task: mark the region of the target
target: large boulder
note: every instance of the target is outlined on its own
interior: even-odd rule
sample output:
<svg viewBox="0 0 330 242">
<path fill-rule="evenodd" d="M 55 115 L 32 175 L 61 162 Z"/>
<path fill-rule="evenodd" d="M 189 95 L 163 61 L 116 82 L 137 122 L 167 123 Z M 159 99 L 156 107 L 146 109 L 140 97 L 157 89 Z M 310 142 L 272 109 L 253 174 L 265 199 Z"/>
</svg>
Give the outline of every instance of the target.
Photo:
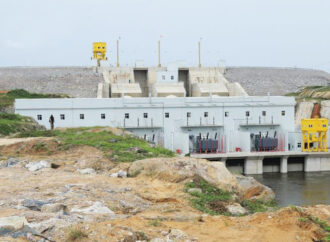
<svg viewBox="0 0 330 242">
<path fill-rule="evenodd" d="M 241 188 L 242 188 L 241 199 L 254 200 L 261 200 L 266 202 L 271 201 L 275 199 L 275 194 L 272 189 L 260 183 L 255 179 L 252 177 L 248 177 L 240 175 L 237 175 L 236 178 Z"/>
<path fill-rule="evenodd" d="M 23 225 L 28 225 L 28 223 L 25 217 L 17 216 L 12 216 L 8 217 L 1 217 L 0 220 L 0 230 L 4 229 L 13 230 L 18 230 L 23 228 L 25 226 Z"/>
<path fill-rule="evenodd" d="M 150 159 L 140 160 L 133 162 L 128 171 L 128 175 L 132 177 L 139 175 L 143 175 L 152 176 L 157 178 L 163 180 L 171 182 L 181 182 L 195 177 L 199 177 L 204 179 L 209 183 L 218 187 L 222 189 L 239 192 L 240 188 L 237 182 L 235 177 L 228 171 L 223 162 L 210 162 L 206 160 L 202 159 L 198 159 L 187 157 L 182 157 L 178 158 L 156 158 Z"/>
</svg>

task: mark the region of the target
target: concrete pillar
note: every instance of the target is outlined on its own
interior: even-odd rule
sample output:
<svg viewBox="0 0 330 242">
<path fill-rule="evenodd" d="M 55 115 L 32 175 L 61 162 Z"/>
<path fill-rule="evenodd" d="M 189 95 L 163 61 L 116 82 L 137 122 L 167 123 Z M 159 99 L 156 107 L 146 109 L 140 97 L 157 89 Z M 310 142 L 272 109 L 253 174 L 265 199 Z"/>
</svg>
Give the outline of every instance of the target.
<svg viewBox="0 0 330 242">
<path fill-rule="evenodd" d="M 244 167 L 244 174 L 248 175 L 257 174 L 262 174 L 263 172 L 263 157 L 249 157 L 245 160 Z"/>
<path fill-rule="evenodd" d="M 304 170 L 306 172 L 310 172 L 321 171 L 321 158 L 319 157 L 311 156 L 307 156 L 305 157 Z"/>
<path fill-rule="evenodd" d="M 97 96 L 97 98 L 102 98 L 103 92 L 103 83 L 98 83 Z"/>
<path fill-rule="evenodd" d="M 287 165 L 287 161 L 288 157 L 287 156 L 283 156 L 282 158 L 281 156 L 280 167 L 280 173 L 287 173 L 288 170 Z"/>
</svg>

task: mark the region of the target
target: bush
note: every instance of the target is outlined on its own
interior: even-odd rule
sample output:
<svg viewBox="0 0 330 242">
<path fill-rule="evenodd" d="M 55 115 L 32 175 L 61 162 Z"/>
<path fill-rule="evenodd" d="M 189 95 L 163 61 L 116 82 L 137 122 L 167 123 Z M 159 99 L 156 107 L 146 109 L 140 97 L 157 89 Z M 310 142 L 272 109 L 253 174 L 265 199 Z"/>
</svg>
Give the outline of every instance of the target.
<svg viewBox="0 0 330 242">
<path fill-rule="evenodd" d="M 216 187 L 211 185 L 207 182 L 201 178 L 196 178 L 191 182 L 187 183 L 185 186 L 185 190 L 187 193 L 190 188 L 200 188 L 202 192 L 195 192 L 191 194 L 194 198 L 191 199 L 191 203 L 193 207 L 203 212 L 213 215 L 223 214 L 226 215 L 231 215 L 226 212 L 225 206 L 226 204 L 224 202 L 232 200 L 232 195 L 230 192 L 224 191 Z"/>
<path fill-rule="evenodd" d="M 88 236 L 85 232 L 78 228 L 70 228 L 67 238 L 67 241 L 75 241 L 80 239 L 87 238 Z"/>
</svg>

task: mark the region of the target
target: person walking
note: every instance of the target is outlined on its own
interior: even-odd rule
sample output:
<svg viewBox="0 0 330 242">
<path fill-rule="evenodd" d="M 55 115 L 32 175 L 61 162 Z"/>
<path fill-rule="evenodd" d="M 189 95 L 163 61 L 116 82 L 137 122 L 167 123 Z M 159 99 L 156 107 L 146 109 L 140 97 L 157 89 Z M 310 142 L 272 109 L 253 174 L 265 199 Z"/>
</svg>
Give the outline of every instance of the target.
<svg viewBox="0 0 330 242">
<path fill-rule="evenodd" d="M 55 123 L 54 117 L 52 114 L 49 119 L 51 130 L 55 129 L 54 128 L 54 121 Z"/>
</svg>

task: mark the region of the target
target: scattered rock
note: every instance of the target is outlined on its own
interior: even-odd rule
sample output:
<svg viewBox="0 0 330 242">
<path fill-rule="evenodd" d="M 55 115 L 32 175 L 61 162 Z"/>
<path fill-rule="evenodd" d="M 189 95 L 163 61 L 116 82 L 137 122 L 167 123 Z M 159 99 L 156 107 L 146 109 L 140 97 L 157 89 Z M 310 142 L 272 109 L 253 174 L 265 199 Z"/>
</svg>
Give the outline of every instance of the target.
<svg viewBox="0 0 330 242">
<path fill-rule="evenodd" d="M 16 165 L 18 162 L 19 164 L 19 160 L 15 158 L 9 158 L 8 160 L 3 162 L 0 164 L 0 168 L 8 167 L 12 167 Z"/>
<path fill-rule="evenodd" d="M 247 210 L 244 208 L 238 203 L 233 203 L 235 204 L 230 204 L 226 206 L 227 211 L 231 214 L 237 216 L 242 215 L 247 213 Z"/>
<path fill-rule="evenodd" d="M 86 168 L 84 169 L 78 169 L 78 172 L 85 175 L 86 174 L 96 174 L 96 171 L 94 169 L 90 168 Z"/>
<path fill-rule="evenodd" d="M 126 178 L 127 176 L 127 172 L 122 170 L 121 169 L 118 173 L 118 177 L 121 178 Z"/>
<path fill-rule="evenodd" d="M 28 223 L 25 217 L 17 216 L 12 216 L 8 217 L 0 217 L 0 230 L 4 230 L 6 229 L 10 231 L 11 230 L 15 231 L 16 230 L 22 229 L 25 226 L 23 225 L 28 225 Z"/>
<path fill-rule="evenodd" d="M 55 213 L 60 212 L 66 212 L 67 208 L 67 206 L 63 204 L 59 203 L 55 203 L 53 204 L 46 204 L 41 207 L 41 212 Z"/>
<path fill-rule="evenodd" d="M 127 172 L 122 170 L 118 170 L 120 171 L 110 174 L 110 178 L 111 177 L 126 178 L 127 176 Z"/>
<path fill-rule="evenodd" d="M 7 162 L 7 167 L 12 167 L 18 163 L 19 163 L 19 160 L 15 158 L 9 158 Z"/>
<path fill-rule="evenodd" d="M 38 200 L 31 199 L 28 199 L 24 200 L 22 205 L 25 207 L 29 208 L 30 210 L 37 211 L 41 211 L 41 207 L 48 203 L 49 202 L 46 202 Z"/>
<path fill-rule="evenodd" d="M 45 168 L 50 168 L 51 166 L 47 161 L 41 160 L 43 161 L 35 162 L 31 162 L 26 165 L 26 169 L 27 167 L 29 171 L 35 171 Z"/>
<path fill-rule="evenodd" d="M 92 206 L 85 208 L 82 209 L 74 208 L 71 209 L 71 212 L 76 213 L 93 214 L 107 214 L 112 215 L 115 213 L 107 207 L 102 203 L 97 201 L 98 202 L 94 202 Z"/>
<path fill-rule="evenodd" d="M 168 233 L 167 238 L 175 241 L 182 240 L 183 240 L 187 241 L 189 238 L 186 233 L 185 233 L 182 231 L 178 229 L 172 229 L 169 231 L 169 235 Z"/>
<path fill-rule="evenodd" d="M 188 193 L 197 193 L 195 192 L 199 193 L 202 193 L 202 190 L 199 188 L 190 188 L 189 190 L 188 188 Z"/>
<path fill-rule="evenodd" d="M 249 177 L 240 175 L 236 175 L 236 179 L 243 190 L 242 195 L 241 194 L 242 199 L 254 200 L 271 201 L 275 199 L 275 194 L 272 190 L 272 189 L 260 183 L 255 179 L 253 177 Z"/>
</svg>

